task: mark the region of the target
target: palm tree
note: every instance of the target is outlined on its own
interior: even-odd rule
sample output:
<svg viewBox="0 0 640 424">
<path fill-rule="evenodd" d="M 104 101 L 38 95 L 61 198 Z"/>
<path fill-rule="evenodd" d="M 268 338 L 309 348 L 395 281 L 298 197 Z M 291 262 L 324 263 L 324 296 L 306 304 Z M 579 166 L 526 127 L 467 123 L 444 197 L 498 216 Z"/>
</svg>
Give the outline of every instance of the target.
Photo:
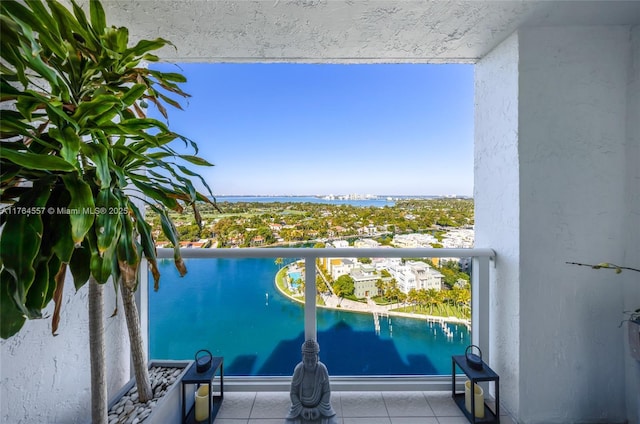
<svg viewBox="0 0 640 424">
<path fill-rule="evenodd" d="M 417 294 L 418 296 L 418 302 L 420 306 L 420 307 L 422 311 L 426 307 L 429 302 L 428 298 L 428 294 L 427 290 L 423 289 L 419 289 Z"/>
<path fill-rule="evenodd" d="M 434 289 L 427 289 L 425 293 L 426 301 L 428 304 L 430 308 L 430 315 L 434 314 L 433 313 L 433 306 L 438 303 L 438 296 L 439 292 Z"/>
<path fill-rule="evenodd" d="M 411 288 L 407 294 L 407 301 L 414 306 L 418 305 L 419 295 L 418 290 L 414 289 L 416 288 Z"/>
<path fill-rule="evenodd" d="M 378 291 L 378 295 L 383 296 L 384 296 L 385 288 L 385 283 L 382 279 L 378 279 L 375 284 Z"/>
</svg>

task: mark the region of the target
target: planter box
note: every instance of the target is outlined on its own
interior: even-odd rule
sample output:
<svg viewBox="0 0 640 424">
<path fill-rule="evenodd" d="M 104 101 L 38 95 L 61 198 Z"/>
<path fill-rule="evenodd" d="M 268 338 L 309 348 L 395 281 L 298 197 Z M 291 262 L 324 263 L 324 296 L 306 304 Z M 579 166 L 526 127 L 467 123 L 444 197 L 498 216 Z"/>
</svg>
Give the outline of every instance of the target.
<svg viewBox="0 0 640 424">
<path fill-rule="evenodd" d="M 156 367 L 160 367 L 181 368 L 182 370 L 172 385 L 167 390 L 161 399 L 158 400 L 156 405 L 151 412 L 143 422 L 143 424 L 182 424 L 181 410 L 182 412 L 181 403 L 182 399 L 181 394 L 181 381 L 186 371 L 193 361 L 189 360 L 177 361 L 167 361 L 149 361 L 149 368 Z M 135 384 L 135 378 L 134 378 L 124 385 L 120 391 L 109 400 L 108 407 L 109 410 L 124 397 Z M 191 399 L 193 404 L 193 393 L 187 393 L 187 399 Z"/>
</svg>

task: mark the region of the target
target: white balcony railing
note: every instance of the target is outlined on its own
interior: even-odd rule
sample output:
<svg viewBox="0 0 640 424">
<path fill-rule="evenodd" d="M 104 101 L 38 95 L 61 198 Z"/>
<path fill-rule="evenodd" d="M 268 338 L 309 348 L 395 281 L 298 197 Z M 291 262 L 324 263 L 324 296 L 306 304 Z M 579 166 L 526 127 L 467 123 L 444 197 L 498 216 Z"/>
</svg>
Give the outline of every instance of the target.
<svg viewBox="0 0 640 424">
<path fill-rule="evenodd" d="M 489 336 L 490 276 L 490 264 L 496 253 L 488 248 L 456 249 L 406 248 L 240 248 L 236 249 L 181 249 L 182 258 L 229 258 L 234 259 L 257 258 L 299 258 L 305 261 L 305 278 L 304 333 L 305 339 L 317 338 L 316 293 L 316 259 L 325 258 L 472 258 L 471 293 L 471 341 L 482 349 L 484 359 L 490 360 Z M 369 386 L 372 390 L 387 389 L 399 389 L 408 390 L 420 383 L 420 391 L 428 388 L 440 390 L 449 389 L 450 379 L 441 377 L 426 379 L 401 377 L 403 378 L 388 377 L 332 378 L 332 385 L 338 390 L 365 389 Z M 235 383 L 235 390 L 272 390 L 288 390 L 288 380 L 276 377 L 262 378 L 236 378 Z M 148 327 L 148 304 L 147 281 L 142 281 L 140 292 L 140 299 L 142 325 Z M 173 258 L 174 249 L 158 249 L 158 258 Z M 234 390 L 234 380 L 230 379 L 230 388 Z M 145 272 L 143 278 L 147 278 Z"/>
</svg>

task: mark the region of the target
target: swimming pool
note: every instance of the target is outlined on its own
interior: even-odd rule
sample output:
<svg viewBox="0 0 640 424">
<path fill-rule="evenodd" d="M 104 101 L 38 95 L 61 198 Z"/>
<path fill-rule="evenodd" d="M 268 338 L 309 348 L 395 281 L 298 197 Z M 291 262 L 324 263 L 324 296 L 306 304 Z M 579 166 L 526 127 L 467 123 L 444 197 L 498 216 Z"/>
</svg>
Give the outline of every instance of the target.
<svg viewBox="0 0 640 424">
<path fill-rule="evenodd" d="M 291 282 L 294 282 L 302 278 L 302 276 L 301 272 L 300 272 L 293 271 L 288 273 L 289 279 L 290 277 Z"/>
</svg>

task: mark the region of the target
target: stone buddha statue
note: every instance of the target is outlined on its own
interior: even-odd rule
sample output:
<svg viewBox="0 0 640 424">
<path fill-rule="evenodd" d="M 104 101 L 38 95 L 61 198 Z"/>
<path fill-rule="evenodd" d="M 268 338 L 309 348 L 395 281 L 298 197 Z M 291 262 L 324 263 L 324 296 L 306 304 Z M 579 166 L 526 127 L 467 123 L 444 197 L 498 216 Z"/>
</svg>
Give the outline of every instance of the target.
<svg viewBox="0 0 640 424">
<path fill-rule="evenodd" d="M 330 387 L 328 371 L 325 365 L 319 361 L 319 344 L 314 340 L 306 340 L 302 346 L 302 361 L 295 367 L 292 379 L 290 394 L 292 404 L 285 420 L 285 424 L 337 424 L 336 414 L 330 403 Z"/>
</svg>

